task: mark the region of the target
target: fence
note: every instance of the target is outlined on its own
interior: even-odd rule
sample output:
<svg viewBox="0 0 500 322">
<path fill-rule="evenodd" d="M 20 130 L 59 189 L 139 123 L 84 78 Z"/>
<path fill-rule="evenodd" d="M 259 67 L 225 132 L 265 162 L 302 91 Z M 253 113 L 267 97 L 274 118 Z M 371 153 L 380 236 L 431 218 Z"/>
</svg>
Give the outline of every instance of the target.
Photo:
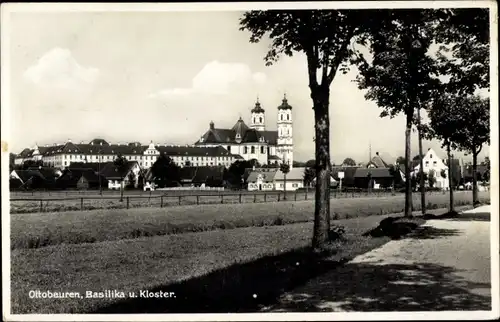
<svg viewBox="0 0 500 322">
<path fill-rule="evenodd" d="M 294 201 L 314 200 L 314 190 L 304 191 L 289 191 L 285 193 L 281 191 L 263 192 L 247 192 L 214 191 L 210 194 L 207 190 L 202 193 L 166 193 L 162 190 L 162 194 L 152 193 L 148 195 L 125 195 L 107 196 L 105 195 L 68 197 L 60 198 L 52 198 L 47 194 L 40 198 L 32 198 L 28 197 L 20 198 L 11 198 L 11 213 L 25 213 L 86 210 L 101 209 L 125 209 L 145 207 L 161 207 L 212 204 L 231 204 Z M 331 198 L 362 198 L 385 197 L 397 195 L 394 193 L 385 191 L 345 192 L 331 191 Z"/>
</svg>

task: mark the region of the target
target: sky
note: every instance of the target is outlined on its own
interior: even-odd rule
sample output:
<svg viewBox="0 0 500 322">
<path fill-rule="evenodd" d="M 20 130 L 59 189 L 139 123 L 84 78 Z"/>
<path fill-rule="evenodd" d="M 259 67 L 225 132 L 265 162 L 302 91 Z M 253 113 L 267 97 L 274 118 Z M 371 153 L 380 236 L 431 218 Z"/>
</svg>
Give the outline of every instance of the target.
<svg viewBox="0 0 500 322">
<path fill-rule="evenodd" d="M 250 124 L 250 111 L 258 97 L 266 113 L 266 130 L 276 130 L 277 110 L 285 93 L 293 109 L 294 159 L 304 161 L 314 158 L 314 119 L 307 77 L 306 59 L 298 53 L 292 57 L 283 57 L 274 66 L 266 67 L 263 59 L 268 49 L 269 41 L 253 44 L 249 43 L 249 32 L 239 30 L 239 22 L 242 12 L 231 11 L 217 12 L 74 12 L 70 13 L 34 12 L 17 12 L 10 15 L 9 72 L 10 146 L 11 152 L 20 152 L 23 148 L 56 143 L 88 141 L 99 136 L 112 143 L 138 141 L 146 144 L 152 141 L 161 144 L 193 144 L 209 127 L 210 120 L 214 122 L 216 128 L 231 128 L 240 116 Z M 331 87 L 330 110 L 331 158 L 337 165 L 348 156 L 359 162 L 368 162 L 370 144 L 372 155 L 379 151 L 390 163 L 404 153 L 404 116 L 391 119 L 378 117 L 382 110 L 374 102 L 365 100 L 363 91 L 359 90 L 355 82 L 356 70 L 352 69 L 347 75 L 338 74 Z M 424 149 L 433 148 L 444 157 L 439 142 L 423 142 Z M 412 135 L 412 155 L 417 155 L 418 145 L 416 133 Z M 489 155 L 489 148 L 484 148 L 480 158 Z"/>
</svg>

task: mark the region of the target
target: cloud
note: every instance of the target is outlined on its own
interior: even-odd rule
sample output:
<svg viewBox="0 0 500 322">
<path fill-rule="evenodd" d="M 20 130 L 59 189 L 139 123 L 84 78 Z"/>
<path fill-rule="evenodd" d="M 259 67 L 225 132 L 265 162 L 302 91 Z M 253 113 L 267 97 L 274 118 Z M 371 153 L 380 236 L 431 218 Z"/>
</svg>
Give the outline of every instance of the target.
<svg viewBox="0 0 500 322">
<path fill-rule="evenodd" d="M 62 48 L 54 48 L 45 54 L 32 66 L 27 69 L 23 75 L 25 79 L 39 86 L 61 89 L 79 89 L 95 82 L 99 76 L 99 71 L 97 68 L 81 66 L 74 58 L 70 50 Z"/>
<path fill-rule="evenodd" d="M 229 94 L 231 90 L 249 86 L 254 86 L 263 85 L 267 80 L 266 74 L 259 72 L 253 74 L 251 70 L 246 64 L 238 63 L 223 63 L 216 61 L 212 61 L 204 66 L 193 79 L 191 88 L 178 88 L 166 89 L 150 95 L 150 98 L 164 98 L 184 96 L 189 94 L 196 93 L 214 95 L 225 95 Z"/>
</svg>

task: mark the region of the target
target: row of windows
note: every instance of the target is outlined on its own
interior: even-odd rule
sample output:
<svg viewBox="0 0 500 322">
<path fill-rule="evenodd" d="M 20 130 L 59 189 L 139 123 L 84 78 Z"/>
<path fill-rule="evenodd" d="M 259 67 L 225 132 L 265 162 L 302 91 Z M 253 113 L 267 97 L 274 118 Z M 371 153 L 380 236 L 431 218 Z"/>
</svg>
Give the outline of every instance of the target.
<svg viewBox="0 0 500 322">
<path fill-rule="evenodd" d="M 250 154 L 255 154 L 258 149 L 258 146 L 257 149 L 253 146 L 250 147 Z M 266 154 L 266 148 L 264 146 L 260 146 L 260 154 Z M 244 146 L 243 149 L 243 154 L 248 154 L 249 152 L 248 152 L 249 150 L 247 146 Z M 268 148 L 267 146 L 267 154 L 269 154 L 270 150 L 269 146 Z"/>
<path fill-rule="evenodd" d="M 290 119 L 290 114 L 286 114 L 286 120 L 289 121 Z M 282 122 L 284 119 L 284 114 L 283 115 L 282 113 L 280 118 Z"/>
</svg>

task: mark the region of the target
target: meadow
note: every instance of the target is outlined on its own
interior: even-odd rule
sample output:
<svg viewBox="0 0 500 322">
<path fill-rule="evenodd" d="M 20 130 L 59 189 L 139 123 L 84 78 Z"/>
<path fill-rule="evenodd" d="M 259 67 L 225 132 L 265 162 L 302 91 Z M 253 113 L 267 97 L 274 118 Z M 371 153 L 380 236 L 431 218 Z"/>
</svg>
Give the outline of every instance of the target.
<svg viewBox="0 0 500 322">
<path fill-rule="evenodd" d="M 37 248 L 51 245 L 88 243 L 193 232 L 220 230 L 249 227 L 272 226 L 313 221 L 314 201 L 313 200 L 264 203 L 222 204 L 205 204 L 164 208 L 105 209 L 81 211 L 54 212 L 31 214 L 11 214 L 11 249 L 22 248 Z M 404 212 L 404 196 L 396 196 L 331 199 L 332 219 L 344 219 Z M 448 203 L 448 194 L 434 193 L 427 196 L 428 209 L 446 207 Z M 471 204 L 472 199 L 471 192 L 463 192 L 455 193 L 455 205 Z M 413 203 L 415 211 L 420 209 L 420 196 L 413 193 Z M 489 193 L 479 193 L 480 199 L 489 200 Z"/>
<path fill-rule="evenodd" d="M 12 313 L 98 313 L 223 312 L 254 311 L 270 303 L 282 292 L 321 272 L 329 266 L 317 265 L 318 260 L 307 251 L 311 241 L 314 201 L 309 201 L 232 205 L 228 204 L 132 209 L 100 210 L 33 214 L 11 214 L 11 295 Z M 332 224 L 345 227 L 345 240 L 329 243 L 327 256 L 334 266 L 340 264 L 358 255 L 380 246 L 391 239 L 385 236 L 377 238 L 362 237 L 363 233 L 374 228 L 390 213 L 400 213 L 404 207 L 404 198 L 393 196 L 376 198 L 332 199 Z M 176 299 L 154 299 L 84 298 L 86 291 L 98 291 L 117 290 L 125 293 L 146 290 L 174 292 Z M 31 290 L 73 292 L 79 292 L 83 298 L 45 299 L 28 297 Z M 445 212 L 447 203 L 447 195 L 434 194 L 427 196 L 428 206 L 436 213 Z M 471 192 L 459 192 L 455 199 L 457 205 L 472 204 Z M 419 209 L 419 195 L 414 194 L 414 207 Z M 489 202 L 489 194 L 479 193 L 483 202 Z M 420 224 L 424 221 L 416 217 L 416 222 Z"/>
</svg>

